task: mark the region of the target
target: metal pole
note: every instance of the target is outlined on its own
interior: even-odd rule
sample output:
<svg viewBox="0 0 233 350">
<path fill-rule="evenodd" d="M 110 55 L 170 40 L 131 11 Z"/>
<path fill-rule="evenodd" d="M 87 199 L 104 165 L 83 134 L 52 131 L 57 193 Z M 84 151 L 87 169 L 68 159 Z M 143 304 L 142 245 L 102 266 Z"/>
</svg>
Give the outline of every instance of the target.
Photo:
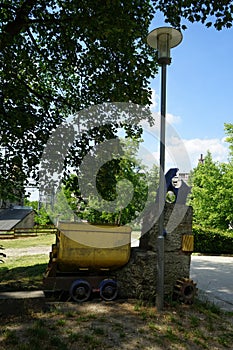
<svg viewBox="0 0 233 350">
<path fill-rule="evenodd" d="M 161 67 L 162 76 L 161 74 L 161 114 L 160 137 L 160 166 L 159 189 L 159 200 L 158 207 L 160 215 L 159 217 L 158 224 L 157 252 L 157 287 L 156 306 L 159 311 L 163 309 L 164 305 L 164 210 L 166 195 L 164 169 L 165 171 L 165 129 L 166 107 L 166 68 L 167 64 L 162 62 Z"/>
</svg>

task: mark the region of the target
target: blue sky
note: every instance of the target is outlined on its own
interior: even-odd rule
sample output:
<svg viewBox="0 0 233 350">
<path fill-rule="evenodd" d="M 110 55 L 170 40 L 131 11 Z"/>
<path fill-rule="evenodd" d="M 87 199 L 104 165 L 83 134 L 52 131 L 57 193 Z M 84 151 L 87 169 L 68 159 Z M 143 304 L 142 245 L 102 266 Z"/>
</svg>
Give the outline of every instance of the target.
<svg viewBox="0 0 233 350">
<path fill-rule="evenodd" d="M 228 160 L 228 146 L 224 141 L 224 123 L 233 123 L 233 70 L 232 66 L 233 46 L 233 29 L 225 29 L 218 31 L 213 28 L 207 28 L 201 24 L 187 22 L 188 29 L 182 32 L 183 36 L 183 40 L 180 45 L 171 50 L 172 62 L 167 71 L 167 109 L 168 119 L 184 143 L 190 158 L 192 167 L 195 166 L 198 159 L 201 153 L 206 154 L 208 148 L 211 152 L 214 160 L 223 162 Z M 154 99 L 155 104 L 154 111 L 160 111 L 160 72 L 151 82 L 152 89 L 155 90 Z M 151 24 L 150 30 L 162 26 L 169 26 L 163 22 L 163 18 L 159 13 L 154 19 Z M 182 171 L 187 171 L 190 169 L 179 169 Z"/>
</svg>

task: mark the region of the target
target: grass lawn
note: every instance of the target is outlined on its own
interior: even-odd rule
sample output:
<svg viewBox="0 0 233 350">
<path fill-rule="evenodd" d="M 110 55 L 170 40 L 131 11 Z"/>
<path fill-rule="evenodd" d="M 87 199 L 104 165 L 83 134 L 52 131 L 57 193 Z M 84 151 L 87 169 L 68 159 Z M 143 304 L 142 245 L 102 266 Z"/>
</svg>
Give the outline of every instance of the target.
<svg viewBox="0 0 233 350">
<path fill-rule="evenodd" d="M 11 248 L 9 249 L 19 248 L 23 248 L 39 246 L 46 245 L 50 245 L 55 242 L 55 235 L 53 234 L 42 234 L 44 235 L 40 235 L 33 237 L 27 237 L 12 239 L 5 239 L 1 240 L 0 245 L 1 245 L 6 249 Z"/>
<path fill-rule="evenodd" d="M 33 290 L 42 288 L 42 283 L 43 273 L 45 272 L 49 259 L 48 254 L 27 255 L 23 256 L 17 256 L 17 249 L 30 249 L 30 247 L 41 247 L 45 246 L 48 247 L 55 242 L 55 235 L 48 234 L 50 235 L 42 235 L 33 237 L 29 237 L 5 240 L 5 239 L 1 241 L 1 244 L 4 248 L 3 252 L 7 255 L 8 249 L 15 249 L 15 256 L 10 256 L 3 259 L 4 263 L 0 264 L 0 290 Z"/>
<path fill-rule="evenodd" d="M 34 290 L 42 288 L 42 278 L 47 266 L 49 258 L 47 254 L 41 255 L 31 255 L 16 257 L 6 259 L 5 258 L 6 262 L 0 265 L 0 291 L 13 290 Z"/>
</svg>

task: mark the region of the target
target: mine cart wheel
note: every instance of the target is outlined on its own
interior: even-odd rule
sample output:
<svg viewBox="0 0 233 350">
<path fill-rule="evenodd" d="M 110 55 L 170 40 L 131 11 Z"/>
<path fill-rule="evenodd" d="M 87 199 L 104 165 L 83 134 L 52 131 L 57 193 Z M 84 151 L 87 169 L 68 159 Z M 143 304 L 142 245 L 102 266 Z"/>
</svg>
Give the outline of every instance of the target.
<svg viewBox="0 0 233 350">
<path fill-rule="evenodd" d="M 174 288 L 174 292 L 173 296 L 175 300 L 178 300 L 186 304 L 192 304 L 197 293 L 197 290 L 196 283 L 193 282 L 193 280 L 186 278 L 182 278 L 178 280 L 177 280 Z"/>
<path fill-rule="evenodd" d="M 83 280 L 77 280 L 72 283 L 72 284 L 69 291 L 70 296 L 74 301 L 79 302 L 83 302 L 88 300 L 90 296 L 91 292 L 91 287 L 89 283 L 87 281 Z"/>
<path fill-rule="evenodd" d="M 118 292 L 118 288 L 117 283 L 116 281 L 109 279 L 105 279 L 107 280 L 103 280 L 100 284 L 100 295 L 103 300 L 109 301 L 114 300 L 117 296 Z"/>
</svg>

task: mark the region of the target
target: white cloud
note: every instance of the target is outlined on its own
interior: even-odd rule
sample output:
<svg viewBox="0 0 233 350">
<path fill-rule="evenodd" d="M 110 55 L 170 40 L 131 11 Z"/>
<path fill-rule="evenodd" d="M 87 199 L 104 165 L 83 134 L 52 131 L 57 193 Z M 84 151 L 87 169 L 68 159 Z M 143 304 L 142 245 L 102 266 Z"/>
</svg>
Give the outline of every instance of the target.
<svg viewBox="0 0 233 350">
<path fill-rule="evenodd" d="M 188 139 L 183 140 L 176 137 L 171 137 L 166 144 L 167 151 L 166 154 L 166 169 L 173 167 L 177 167 L 182 172 L 188 172 L 195 167 L 196 167 L 202 153 L 204 158 L 208 151 L 210 151 L 214 162 L 227 162 L 228 158 L 228 148 L 226 144 L 223 139 L 216 139 L 218 138 L 210 139 L 198 139 L 198 138 L 186 140 Z"/>
<path fill-rule="evenodd" d="M 201 139 L 197 138 L 193 139 L 185 139 L 181 140 L 179 136 L 175 131 L 173 127 L 175 125 L 181 123 L 182 119 L 181 117 L 170 113 L 166 113 L 166 147 L 167 151 L 166 158 L 166 167 L 167 167 L 174 163 L 180 163 L 180 167 L 185 168 L 181 171 L 187 171 L 185 170 L 188 166 L 192 168 L 197 166 L 201 154 L 206 155 L 207 151 L 210 151 L 214 161 L 223 162 L 228 162 L 228 147 L 226 143 L 224 138 L 220 139 L 216 138 L 208 139 Z M 158 112 L 160 98 L 156 91 L 152 88 L 152 102 L 151 109 L 153 118 L 155 122 L 153 127 L 148 128 L 143 125 L 147 131 L 152 133 L 159 140 L 160 124 L 160 112 Z M 190 165 L 187 164 L 187 159 L 182 162 L 184 147 L 186 151 L 190 160 Z M 158 156 L 158 152 L 156 150 L 153 154 L 157 160 Z"/>
<path fill-rule="evenodd" d="M 181 118 L 180 116 L 176 116 L 172 114 L 168 113 L 166 115 L 166 119 L 168 123 L 172 125 L 177 124 L 181 122 Z"/>
<path fill-rule="evenodd" d="M 157 93 L 153 88 L 152 90 L 151 102 L 150 109 L 152 110 L 156 110 L 158 106 L 159 99 L 159 95 Z"/>
<path fill-rule="evenodd" d="M 211 154 L 214 162 L 227 162 L 228 158 L 228 148 L 223 139 L 200 139 L 196 138 L 194 139 L 184 140 L 180 139 L 178 135 L 172 135 L 171 137 L 167 137 L 166 143 L 165 166 L 165 172 L 171 168 L 178 168 L 180 172 L 190 172 L 190 170 L 197 166 L 198 162 L 202 153 L 204 158 L 208 150 L 212 153 Z M 150 160 L 159 164 L 159 149 L 155 150 L 152 150 L 153 157 L 154 158 Z"/>
<path fill-rule="evenodd" d="M 157 124 L 160 119 L 160 112 L 158 112 L 160 99 L 159 95 L 153 88 L 152 90 L 151 103 L 150 108 L 152 112 L 152 115 L 155 121 L 155 124 Z M 170 124 L 176 124 L 181 122 L 181 118 L 180 116 L 176 116 L 170 113 L 166 113 L 166 121 Z"/>
<path fill-rule="evenodd" d="M 212 139 L 202 139 L 194 138 L 196 139 L 184 140 L 183 141 L 188 153 L 191 160 L 192 165 L 194 168 L 197 164 L 201 154 L 205 157 L 207 153 L 207 151 L 211 151 L 210 152 L 214 161 L 223 162 L 227 162 L 228 158 L 228 147 L 226 143 L 225 144 L 224 139 L 220 139 L 216 138 Z"/>
<path fill-rule="evenodd" d="M 144 130 L 151 133 L 155 133 L 157 136 L 160 131 L 160 126 L 161 116 L 160 112 L 156 112 L 152 111 L 152 114 L 153 124 L 151 127 L 148 122 L 144 120 L 140 122 L 140 123 Z M 173 115 L 174 114 L 167 113 L 166 116 L 166 129 L 175 124 L 177 124 L 181 122 L 181 118 L 182 117 Z"/>
<path fill-rule="evenodd" d="M 165 171 L 171 168 L 179 168 L 180 172 L 188 172 L 195 167 L 196 167 L 202 153 L 204 158 L 208 151 L 212 152 L 211 153 L 214 162 L 228 162 L 228 146 L 225 142 L 225 138 L 220 139 L 218 138 L 202 139 L 198 138 L 190 139 L 182 139 L 175 129 L 175 124 L 182 123 L 182 118 L 170 113 L 166 113 L 166 144 L 165 167 Z M 148 150 L 140 158 L 147 164 L 159 164 L 159 160 L 160 122 L 161 118 L 159 112 L 152 108 L 152 116 L 155 124 L 151 126 L 146 122 L 141 122 L 144 132 L 143 137 L 144 141 L 143 146 Z M 158 106 L 158 96 L 153 89 L 153 103 L 152 107 Z"/>
</svg>

